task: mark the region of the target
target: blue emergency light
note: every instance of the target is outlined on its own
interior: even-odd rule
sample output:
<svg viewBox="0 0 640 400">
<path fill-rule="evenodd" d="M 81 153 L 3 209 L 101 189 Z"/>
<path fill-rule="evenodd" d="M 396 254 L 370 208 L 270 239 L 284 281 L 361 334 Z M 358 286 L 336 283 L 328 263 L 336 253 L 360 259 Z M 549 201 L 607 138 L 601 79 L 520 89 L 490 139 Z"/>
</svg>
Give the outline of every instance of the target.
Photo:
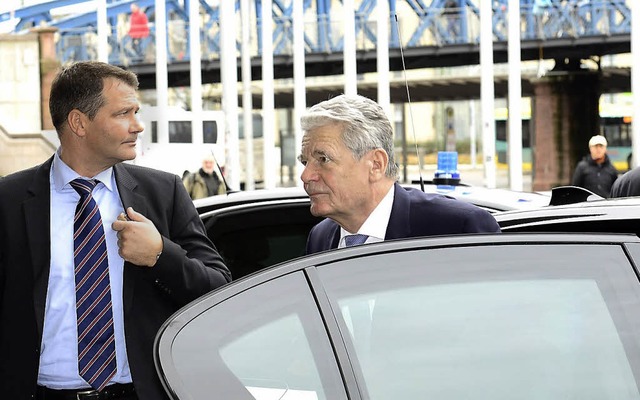
<svg viewBox="0 0 640 400">
<path fill-rule="evenodd" d="M 458 160 L 458 153 L 454 151 L 439 151 L 437 159 L 437 168 L 434 175 L 433 183 L 437 185 L 455 186 L 460 183 L 460 174 L 457 168 Z"/>
</svg>

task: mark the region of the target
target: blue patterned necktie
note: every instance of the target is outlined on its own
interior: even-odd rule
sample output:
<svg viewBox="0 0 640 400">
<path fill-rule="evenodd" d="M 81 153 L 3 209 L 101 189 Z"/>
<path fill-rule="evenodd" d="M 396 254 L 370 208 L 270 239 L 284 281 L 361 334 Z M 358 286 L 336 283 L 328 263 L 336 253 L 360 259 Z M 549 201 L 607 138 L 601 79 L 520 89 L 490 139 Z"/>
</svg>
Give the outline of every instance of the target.
<svg viewBox="0 0 640 400">
<path fill-rule="evenodd" d="M 345 236 L 345 246 L 348 247 L 364 244 L 368 238 L 369 237 L 368 235 L 360 234 L 356 234 L 352 235 L 349 235 Z"/>
<path fill-rule="evenodd" d="M 91 194 L 98 182 L 94 180 L 76 179 L 70 183 L 80 196 L 76 209 L 74 220 L 74 254 L 77 322 L 78 326 L 78 365 L 80 376 L 95 389 L 101 391 L 116 373 L 115 345 L 106 240 L 98 206 Z"/>
</svg>

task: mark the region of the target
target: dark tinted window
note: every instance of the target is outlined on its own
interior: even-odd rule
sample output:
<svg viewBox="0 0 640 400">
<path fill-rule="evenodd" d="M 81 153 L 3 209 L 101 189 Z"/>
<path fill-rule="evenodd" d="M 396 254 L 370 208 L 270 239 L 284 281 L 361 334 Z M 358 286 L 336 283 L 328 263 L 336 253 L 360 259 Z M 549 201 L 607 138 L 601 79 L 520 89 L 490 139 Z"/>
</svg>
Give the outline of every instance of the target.
<svg viewBox="0 0 640 400">
<path fill-rule="evenodd" d="M 214 243 L 231 271 L 234 279 L 236 279 L 269 266 L 304 255 L 309 227 L 302 225 L 293 225 L 264 227 L 247 230 L 238 230 L 216 238 Z"/>
<path fill-rule="evenodd" d="M 224 211 L 207 218 L 203 218 L 208 235 L 224 259 L 231 272 L 234 280 L 269 266 L 304 255 L 308 233 L 313 225 L 321 219 L 310 215 L 308 203 L 283 203 L 267 206 L 247 207 L 229 211 Z"/>
<path fill-rule="evenodd" d="M 169 121 L 168 125 L 169 133 L 169 143 L 192 143 L 192 134 L 191 121 Z"/>
<path fill-rule="evenodd" d="M 158 142 L 157 133 L 157 121 L 151 121 L 151 128 L 150 126 L 151 132 L 151 141 L 152 143 L 156 143 Z"/>
<path fill-rule="evenodd" d="M 191 121 L 169 121 L 169 143 L 192 143 L 192 136 Z M 217 143 L 218 133 L 218 126 L 216 121 L 203 121 L 203 143 Z M 151 129 L 151 143 L 158 143 L 157 132 L 157 121 L 151 121 L 150 131 Z"/>
<path fill-rule="evenodd" d="M 213 143 L 211 144 L 217 143 L 218 135 L 218 126 L 216 121 L 203 121 L 203 142 L 206 143 Z"/>
<path fill-rule="evenodd" d="M 621 146 L 631 146 L 631 138 L 632 134 L 630 121 L 623 117 L 608 117 L 604 118 L 600 117 L 601 125 L 601 132 L 600 133 L 606 137 L 608 142 L 608 146 L 612 147 Z"/>
</svg>

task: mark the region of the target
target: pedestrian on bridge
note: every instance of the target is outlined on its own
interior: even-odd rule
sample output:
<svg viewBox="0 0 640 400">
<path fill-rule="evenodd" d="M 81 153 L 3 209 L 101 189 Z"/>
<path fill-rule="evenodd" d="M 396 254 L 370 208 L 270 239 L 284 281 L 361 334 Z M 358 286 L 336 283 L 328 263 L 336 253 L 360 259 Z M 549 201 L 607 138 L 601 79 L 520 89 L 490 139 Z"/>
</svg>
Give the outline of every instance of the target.
<svg viewBox="0 0 640 400">
<path fill-rule="evenodd" d="M 143 58 L 141 43 L 143 39 L 147 38 L 150 32 L 148 24 L 148 19 L 146 15 L 136 3 L 131 3 L 131 10 L 129 35 L 132 40 L 132 47 L 137 57 Z"/>
</svg>

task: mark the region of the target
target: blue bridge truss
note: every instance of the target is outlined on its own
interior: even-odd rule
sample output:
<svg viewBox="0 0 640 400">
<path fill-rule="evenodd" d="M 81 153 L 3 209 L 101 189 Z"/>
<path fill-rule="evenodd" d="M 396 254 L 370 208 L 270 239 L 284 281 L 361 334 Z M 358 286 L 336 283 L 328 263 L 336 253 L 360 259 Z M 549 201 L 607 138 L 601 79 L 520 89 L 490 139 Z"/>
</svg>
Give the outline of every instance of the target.
<svg viewBox="0 0 640 400">
<path fill-rule="evenodd" d="M 374 11 L 377 1 L 388 1 L 391 17 L 388 35 L 390 48 L 400 48 L 400 30 L 405 48 L 479 43 L 479 2 L 483 0 L 355 0 L 356 50 L 375 50 L 378 35 Z M 631 34 L 631 11 L 626 0 L 521 0 L 521 40 L 541 41 L 562 38 L 581 38 Z M 61 62 L 97 59 L 97 16 L 95 11 L 54 18 L 50 10 L 85 2 L 89 0 L 55 0 L 0 14 L 0 21 L 17 20 L 14 33 L 18 34 L 32 27 L 49 26 L 58 28 L 57 51 Z M 112 64 L 129 66 L 154 62 L 155 0 L 107 0 L 107 15 L 111 33 L 109 37 L 109 60 Z M 313 24 L 307 23 L 304 30 L 306 52 L 324 54 L 343 51 L 341 0 L 303 0 L 306 20 L 314 20 Z M 189 2 L 184 0 L 166 0 L 169 62 L 189 60 L 188 26 Z M 292 9 L 294 0 L 272 0 L 274 55 L 292 55 L 293 39 Z M 200 28 L 203 60 L 217 60 L 220 55 L 220 38 L 219 9 L 208 4 L 207 0 L 200 0 L 200 11 L 203 16 Z M 150 22 L 150 34 L 135 45 L 127 33 L 131 3 L 136 3 L 146 14 Z M 507 12 L 508 0 L 493 0 L 493 32 L 495 41 L 507 41 Z M 254 0 L 256 20 L 252 36 L 258 38 L 254 56 L 261 54 L 260 16 L 261 0 Z M 238 14 L 240 6 L 237 0 L 235 9 Z M 396 14 L 401 30 L 396 26 Z"/>
</svg>

